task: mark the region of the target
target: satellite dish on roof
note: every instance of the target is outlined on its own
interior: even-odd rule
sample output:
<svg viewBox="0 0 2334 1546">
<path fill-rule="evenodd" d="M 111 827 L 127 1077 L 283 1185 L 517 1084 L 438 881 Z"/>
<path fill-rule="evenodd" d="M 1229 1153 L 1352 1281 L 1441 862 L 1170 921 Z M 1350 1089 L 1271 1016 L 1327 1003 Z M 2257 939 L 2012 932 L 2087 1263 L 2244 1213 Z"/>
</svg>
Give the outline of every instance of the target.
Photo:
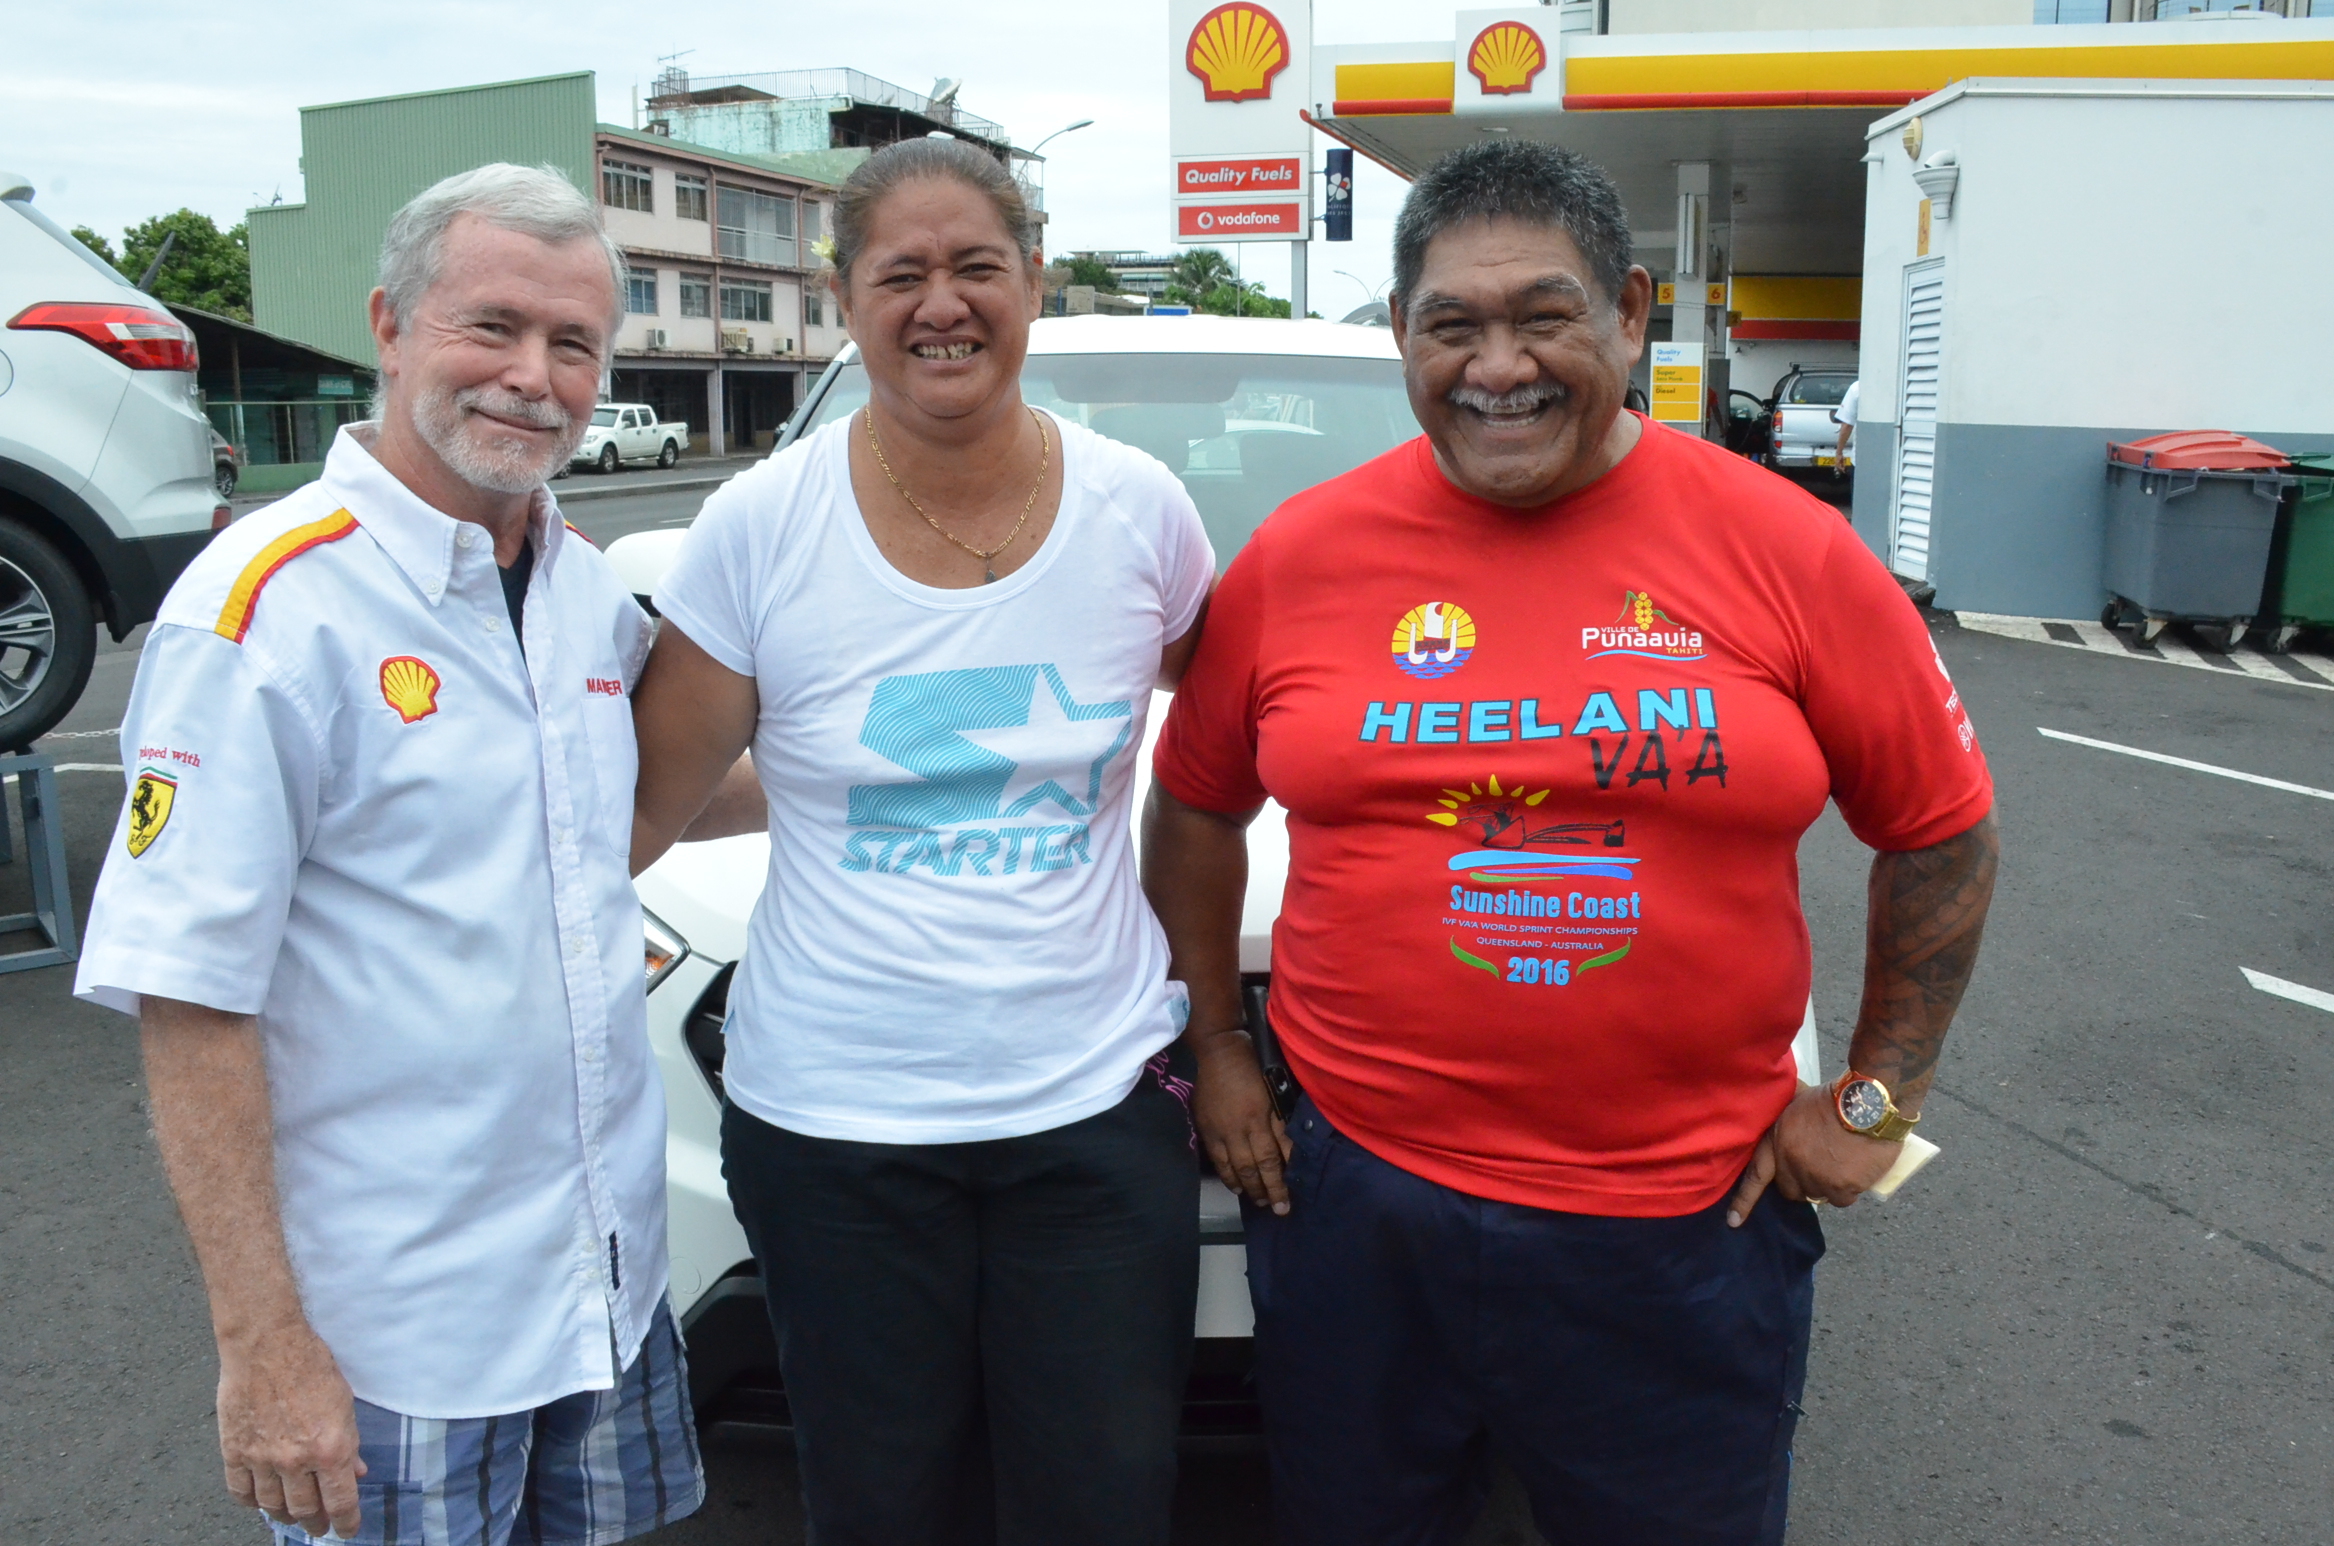
<svg viewBox="0 0 2334 1546">
<path fill-rule="evenodd" d="M 942 77 L 936 80 L 932 89 L 929 100 L 932 107 L 937 108 L 952 106 L 962 84 L 960 79 L 954 78 Z"/>
</svg>

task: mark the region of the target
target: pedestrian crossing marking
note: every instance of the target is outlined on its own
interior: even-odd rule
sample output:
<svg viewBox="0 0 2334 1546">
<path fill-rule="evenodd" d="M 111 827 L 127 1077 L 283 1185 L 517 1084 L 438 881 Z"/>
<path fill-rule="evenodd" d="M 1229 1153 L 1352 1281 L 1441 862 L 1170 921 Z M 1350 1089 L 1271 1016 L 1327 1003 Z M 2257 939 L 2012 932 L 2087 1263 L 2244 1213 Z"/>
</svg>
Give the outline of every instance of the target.
<svg viewBox="0 0 2334 1546">
<path fill-rule="evenodd" d="M 2149 646 L 2135 646 L 2122 635 L 2094 621 L 2019 617 L 1963 611 L 1952 614 L 1964 630 L 2118 656 L 2334 692 L 2334 658 L 2304 650 L 2277 656 L 2242 646 L 2226 654 L 2197 649 L 2167 630 Z"/>
</svg>

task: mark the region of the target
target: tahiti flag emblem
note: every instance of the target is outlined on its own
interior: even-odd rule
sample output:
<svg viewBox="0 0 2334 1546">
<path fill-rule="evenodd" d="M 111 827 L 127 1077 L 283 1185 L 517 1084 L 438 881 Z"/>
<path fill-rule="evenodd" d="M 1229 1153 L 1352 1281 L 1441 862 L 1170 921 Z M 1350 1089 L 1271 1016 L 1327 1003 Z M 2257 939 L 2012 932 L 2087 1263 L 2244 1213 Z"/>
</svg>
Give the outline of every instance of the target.
<svg viewBox="0 0 2334 1546">
<path fill-rule="evenodd" d="M 177 783 L 167 774 L 151 769 L 142 769 L 134 786 L 129 805 L 129 822 L 125 845 L 132 858 L 141 856 L 158 837 L 166 825 L 173 808 Z"/>
</svg>

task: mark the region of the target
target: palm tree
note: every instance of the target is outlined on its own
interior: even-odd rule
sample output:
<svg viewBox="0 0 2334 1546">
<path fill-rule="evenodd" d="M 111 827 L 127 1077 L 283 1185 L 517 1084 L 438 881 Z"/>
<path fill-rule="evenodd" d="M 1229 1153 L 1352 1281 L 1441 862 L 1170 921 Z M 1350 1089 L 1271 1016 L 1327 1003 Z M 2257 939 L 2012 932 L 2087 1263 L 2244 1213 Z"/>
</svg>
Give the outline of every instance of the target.
<svg viewBox="0 0 2334 1546">
<path fill-rule="evenodd" d="M 1234 277 L 1234 266 L 1222 251 L 1210 248 L 1197 248 L 1185 252 L 1174 264 L 1170 281 L 1196 296 L 1202 296 Z"/>
</svg>

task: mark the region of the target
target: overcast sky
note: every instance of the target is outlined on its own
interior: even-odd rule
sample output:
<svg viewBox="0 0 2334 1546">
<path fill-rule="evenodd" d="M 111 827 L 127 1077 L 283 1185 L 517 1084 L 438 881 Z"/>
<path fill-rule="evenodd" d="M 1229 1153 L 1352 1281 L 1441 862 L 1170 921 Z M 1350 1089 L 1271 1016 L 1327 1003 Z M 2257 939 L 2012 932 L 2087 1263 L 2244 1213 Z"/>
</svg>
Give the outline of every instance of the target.
<svg viewBox="0 0 2334 1546">
<path fill-rule="evenodd" d="M 922 92 L 940 75 L 962 78 L 961 106 L 1005 125 L 1023 146 L 1080 117 L 1096 126 L 1055 140 L 1048 151 L 1049 246 L 1057 250 L 1170 246 L 1165 92 L 1169 57 L 1164 0 L 1073 4 L 1012 0 L 897 0 L 893 3 L 517 3 L 513 0 L 401 0 L 392 6 L 220 1 L 201 6 L 143 0 L 92 6 L 25 3 L 12 6 L 0 68 L 0 167 L 29 177 L 40 205 L 63 225 L 88 224 L 118 243 L 125 226 L 184 205 L 231 226 L 249 205 L 300 199 L 299 106 L 580 70 L 595 71 L 602 120 L 629 124 L 635 86 L 646 88 L 660 56 L 691 49 L 682 66 L 704 76 L 845 65 Z M 1354 242 L 1312 246 L 1312 309 L 1342 316 L 1388 277 L 1390 224 L 1404 184 L 1358 156 Z M 1314 0 L 1317 43 L 1448 38 L 1454 6 L 1434 0 Z M 1287 245 L 1249 245 L 1246 272 L 1286 296 Z M 1314 167 L 1331 141 L 1315 134 Z"/>
</svg>

